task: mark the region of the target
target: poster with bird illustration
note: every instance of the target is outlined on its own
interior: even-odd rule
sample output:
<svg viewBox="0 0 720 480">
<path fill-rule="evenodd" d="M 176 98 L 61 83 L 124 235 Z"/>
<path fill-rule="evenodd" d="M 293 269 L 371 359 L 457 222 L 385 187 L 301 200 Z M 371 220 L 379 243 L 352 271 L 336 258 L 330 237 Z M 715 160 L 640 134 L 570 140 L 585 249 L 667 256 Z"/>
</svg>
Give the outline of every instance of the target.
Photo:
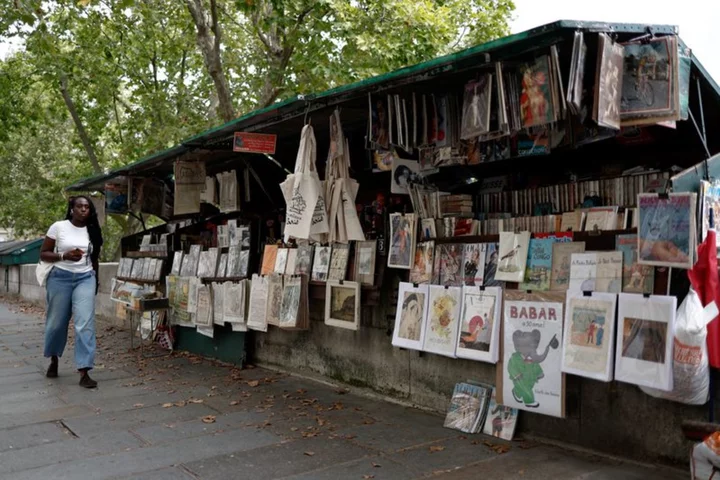
<svg viewBox="0 0 720 480">
<path fill-rule="evenodd" d="M 530 232 L 522 232 L 518 233 L 506 232 L 501 232 L 500 236 L 498 262 L 495 278 L 496 280 L 514 282 L 522 282 L 524 279 L 530 239 Z"/>
</svg>

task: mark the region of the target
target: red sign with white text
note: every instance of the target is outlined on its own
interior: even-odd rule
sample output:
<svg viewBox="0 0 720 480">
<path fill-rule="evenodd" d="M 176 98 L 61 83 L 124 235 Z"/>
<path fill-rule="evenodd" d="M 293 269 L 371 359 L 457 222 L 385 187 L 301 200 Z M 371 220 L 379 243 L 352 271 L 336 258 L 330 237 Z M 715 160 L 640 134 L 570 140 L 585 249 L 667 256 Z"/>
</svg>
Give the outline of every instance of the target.
<svg viewBox="0 0 720 480">
<path fill-rule="evenodd" d="M 233 151 L 235 152 L 252 153 L 271 154 L 275 154 L 277 136 L 274 134 L 265 134 L 238 132 L 234 132 Z"/>
</svg>

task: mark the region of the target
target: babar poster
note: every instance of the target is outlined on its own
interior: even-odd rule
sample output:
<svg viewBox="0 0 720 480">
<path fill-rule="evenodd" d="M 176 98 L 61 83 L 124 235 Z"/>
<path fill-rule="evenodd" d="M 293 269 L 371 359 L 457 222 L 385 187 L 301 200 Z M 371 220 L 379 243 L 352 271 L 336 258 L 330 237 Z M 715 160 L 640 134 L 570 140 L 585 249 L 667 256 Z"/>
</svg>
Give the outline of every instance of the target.
<svg viewBox="0 0 720 480">
<path fill-rule="evenodd" d="M 561 349 L 563 330 L 563 317 L 564 293 L 528 293 L 507 291 L 505 295 L 504 314 L 503 364 L 502 369 L 503 393 L 502 404 L 510 407 L 557 417 L 564 417 L 564 376 L 561 371 L 562 362 Z"/>
</svg>

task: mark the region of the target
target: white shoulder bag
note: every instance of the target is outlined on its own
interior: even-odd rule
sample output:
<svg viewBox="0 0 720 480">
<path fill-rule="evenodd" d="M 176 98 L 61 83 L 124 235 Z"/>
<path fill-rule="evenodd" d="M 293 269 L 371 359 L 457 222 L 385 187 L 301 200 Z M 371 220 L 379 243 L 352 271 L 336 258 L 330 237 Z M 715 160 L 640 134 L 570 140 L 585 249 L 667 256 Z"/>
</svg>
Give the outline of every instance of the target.
<svg viewBox="0 0 720 480">
<path fill-rule="evenodd" d="M 46 262 L 40 259 L 36 267 L 36 278 L 40 286 L 44 287 L 46 284 L 47 278 L 54 265 L 52 262 Z M 57 254 L 57 245 L 53 251 Z"/>
</svg>

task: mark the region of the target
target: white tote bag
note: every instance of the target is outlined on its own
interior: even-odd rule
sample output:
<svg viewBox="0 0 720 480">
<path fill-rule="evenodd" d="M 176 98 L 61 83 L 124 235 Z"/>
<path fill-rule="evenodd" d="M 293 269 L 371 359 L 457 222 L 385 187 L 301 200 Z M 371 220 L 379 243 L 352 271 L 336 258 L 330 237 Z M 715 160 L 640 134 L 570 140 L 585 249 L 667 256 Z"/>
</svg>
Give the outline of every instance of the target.
<svg viewBox="0 0 720 480">
<path fill-rule="evenodd" d="M 298 239 L 309 239 L 312 235 L 325 234 L 328 230 L 327 213 L 325 209 L 324 196 L 316 169 L 316 142 L 312 127 L 307 124 L 302 130 L 300 144 L 297 155 L 294 173 L 287 176 L 286 180 L 280 184 L 286 203 L 286 218 L 284 236 L 287 242 L 291 236 Z"/>
<path fill-rule="evenodd" d="M 39 285 L 44 287 L 46 284 L 47 278 L 49 274 L 53 267 L 53 263 L 40 260 L 36 267 L 36 278 Z"/>
</svg>

